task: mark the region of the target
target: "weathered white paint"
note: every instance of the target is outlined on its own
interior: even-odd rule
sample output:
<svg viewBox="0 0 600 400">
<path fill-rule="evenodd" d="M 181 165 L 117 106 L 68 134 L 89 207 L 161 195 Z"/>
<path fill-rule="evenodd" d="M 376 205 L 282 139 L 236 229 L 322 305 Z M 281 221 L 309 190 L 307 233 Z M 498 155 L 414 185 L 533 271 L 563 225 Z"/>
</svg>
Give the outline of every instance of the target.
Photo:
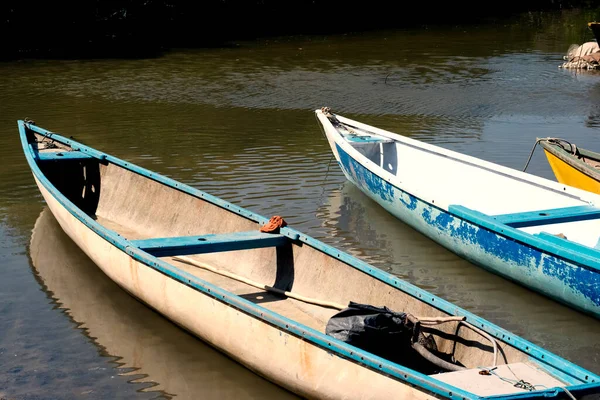
<svg viewBox="0 0 600 400">
<path fill-rule="evenodd" d="M 356 146 L 344 139 L 340 131 L 332 125 L 324 114 L 319 109 L 316 114 L 325 131 L 335 157 L 339 161 L 336 145 L 340 147 L 354 159 L 359 161 L 367 169 L 393 185 L 413 195 L 446 211 L 450 205 L 461 205 L 489 215 L 504 214 L 574 206 L 589 205 L 600 207 L 600 195 L 575 188 L 483 160 L 409 138 L 336 115 L 339 121 L 357 128 L 355 133 L 376 135 L 395 141 L 397 157 L 384 163 L 395 163 L 397 173 L 393 174 L 381 167 L 379 162 L 373 162 L 360 153 Z M 600 238 L 600 220 L 586 221 L 552 225 L 549 233 L 562 233 L 575 242 L 593 247 Z M 521 228 L 529 233 L 548 231 L 548 224 L 535 227 Z"/>
<path fill-rule="evenodd" d="M 39 188 L 50 209 L 65 232 L 113 281 L 179 325 L 259 374 L 292 391 L 308 398 L 341 399 L 391 398 L 414 399 L 429 399 L 434 397 L 417 389 L 346 360 L 237 310 L 173 279 L 135 260 L 97 235 L 66 210 L 36 179 Z"/>
</svg>

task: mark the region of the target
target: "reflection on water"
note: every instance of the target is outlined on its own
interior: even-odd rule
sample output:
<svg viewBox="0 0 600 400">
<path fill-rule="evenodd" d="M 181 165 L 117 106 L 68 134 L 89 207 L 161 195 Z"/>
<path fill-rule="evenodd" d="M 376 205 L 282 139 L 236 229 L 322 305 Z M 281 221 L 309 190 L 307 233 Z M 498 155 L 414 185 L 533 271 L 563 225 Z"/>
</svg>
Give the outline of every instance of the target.
<svg viewBox="0 0 600 400">
<path fill-rule="evenodd" d="M 107 277 L 101 271 L 70 239 L 62 230 L 49 210 L 45 208 L 36 222 L 31 239 L 30 252 L 33 267 L 49 297 L 77 324 L 78 328 L 98 346 L 102 355 L 109 358 L 115 367 L 132 382 L 138 383 L 138 390 L 146 392 L 158 392 L 165 397 L 193 398 L 199 396 L 208 399 L 294 398 L 291 394 L 259 377 L 179 328 L 130 296 Z"/>
<path fill-rule="evenodd" d="M 587 21 L 600 19 L 599 12 L 566 12 L 529 14 L 494 24 L 271 39 L 239 43 L 233 47 L 175 51 L 149 60 L 46 60 L 0 63 L 0 251 L 3 278 L 0 283 L 0 336 L 0 354 L 28 354 L 0 363 L 0 396 L 16 396 L 44 386 L 52 399 L 80 387 L 80 380 L 107 397 L 150 396 L 135 385 L 94 369 L 107 361 L 81 343 L 83 336 L 62 313 L 52 310 L 28 266 L 26 254 L 31 230 L 43 206 L 22 154 L 16 128 L 17 118 L 31 117 L 41 125 L 265 215 L 281 214 L 297 229 L 350 252 L 477 313 L 595 371 L 600 363 L 599 323 L 464 262 L 403 225 L 346 184 L 311 111 L 325 105 L 350 118 L 514 168 L 522 168 L 537 137 L 556 136 L 593 150 L 600 150 L 600 76 L 558 69 L 568 45 L 582 42 Z M 146 364 L 139 372 L 169 394 L 191 393 L 174 385 L 175 376 L 151 370 Z M 552 179 L 552 174 L 541 151 L 536 152 L 527 171 Z M 238 374 L 243 382 L 245 370 L 232 367 L 218 376 L 234 393 Z M 32 379 L 41 363 L 61 372 Z M 108 351 L 138 369 L 127 350 Z M 176 354 L 186 353 L 161 335 L 161 346 Z M 206 372 L 202 363 L 183 362 L 198 376 Z M 148 357 L 152 344 L 142 341 L 135 353 Z M 53 332 L 53 340 L 45 340 L 42 332 Z M 71 346 L 70 354 L 57 350 Z"/>
<path fill-rule="evenodd" d="M 600 128 L 600 70 L 591 70 L 584 73 L 580 79 L 587 79 L 591 82 L 593 86 L 590 90 L 590 98 L 591 110 L 586 121 L 586 126 L 590 128 Z"/>
</svg>

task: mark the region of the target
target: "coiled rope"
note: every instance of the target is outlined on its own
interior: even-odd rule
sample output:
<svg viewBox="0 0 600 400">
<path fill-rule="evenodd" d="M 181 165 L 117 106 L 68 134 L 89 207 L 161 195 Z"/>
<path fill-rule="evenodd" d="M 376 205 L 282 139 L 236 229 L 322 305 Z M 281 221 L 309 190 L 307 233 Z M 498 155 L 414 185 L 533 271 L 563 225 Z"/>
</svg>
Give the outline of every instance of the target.
<svg viewBox="0 0 600 400">
<path fill-rule="evenodd" d="M 565 140 L 558 138 L 540 138 L 542 139 L 537 139 L 532 148 L 527 161 L 523 170 L 525 172 L 531 160 L 535 150 L 537 146 L 540 142 L 545 141 L 556 144 L 565 150 L 570 152 L 574 155 L 578 155 L 578 150 L 576 145 L 569 142 Z M 563 143 L 570 145 L 568 150 L 563 144 Z"/>
</svg>

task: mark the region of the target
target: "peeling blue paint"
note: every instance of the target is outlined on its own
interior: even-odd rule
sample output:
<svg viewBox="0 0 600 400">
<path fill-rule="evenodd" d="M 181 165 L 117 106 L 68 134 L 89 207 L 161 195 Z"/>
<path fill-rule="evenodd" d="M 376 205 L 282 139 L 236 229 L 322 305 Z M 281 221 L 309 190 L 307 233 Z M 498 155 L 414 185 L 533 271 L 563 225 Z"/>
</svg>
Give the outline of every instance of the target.
<svg viewBox="0 0 600 400">
<path fill-rule="evenodd" d="M 407 194 L 408 193 L 402 192 L 399 197 L 398 199 L 410 210 L 415 210 L 418 204 L 418 202 L 416 198 Z"/>
<path fill-rule="evenodd" d="M 542 250 L 534 245 L 525 243 L 509 236 L 515 230 L 507 225 L 505 230 L 496 227 L 495 231 L 435 206 L 383 180 L 347 154 L 341 147 L 337 146 L 341 166 L 348 179 L 355 183 L 363 192 L 376 201 L 393 215 L 442 245 L 466 259 L 491 271 L 510 279 L 572 307 L 600 318 L 600 272 L 573 259 Z"/>
<path fill-rule="evenodd" d="M 347 177 L 350 174 L 352 181 L 362 189 L 370 191 L 378 195 L 380 199 L 389 202 L 393 202 L 395 195 L 395 190 L 394 186 L 374 174 L 367 174 L 363 173 L 364 167 L 346 153 L 336 144 L 338 151 L 341 166 Z"/>
</svg>

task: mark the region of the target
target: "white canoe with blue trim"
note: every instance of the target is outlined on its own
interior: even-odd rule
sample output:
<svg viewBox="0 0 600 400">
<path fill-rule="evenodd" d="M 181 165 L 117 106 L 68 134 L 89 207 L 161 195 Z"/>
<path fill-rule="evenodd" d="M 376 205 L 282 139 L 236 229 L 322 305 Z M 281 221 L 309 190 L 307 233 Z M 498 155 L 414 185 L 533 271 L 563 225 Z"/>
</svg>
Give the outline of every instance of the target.
<svg viewBox="0 0 600 400">
<path fill-rule="evenodd" d="M 347 178 L 393 215 L 448 249 L 478 265 L 595 317 L 600 316 L 600 196 L 595 194 L 415 140 L 335 115 L 324 109 L 315 112 L 336 158 Z"/>
<path fill-rule="evenodd" d="M 286 226 L 278 234 L 257 232 L 265 218 L 185 185 L 26 122 L 18 122 L 24 153 L 41 193 L 60 226 L 106 275 L 127 291 L 174 322 L 259 374 L 299 395 L 309 398 L 346 399 L 417 399 L 440 398 L 463 399 L 498 398 L 509 399 L 582 397 L 600 392 L 600 377 L 458 307 Z M 324 303 L 347 304 L 351 301 L 388 307 L 393 310 L 418 316 L 420 337 L 425 337 L 429 349 L 416 355 L 444 366 L 433 373 L 412 369 L 338 340 L 324 333 L 327 320 L 338 311 Z M 283 296 L 250 285 L 248 279 L 293 293 Z M 305 296 L 303 301 L 293 298 L 292 294 Z M 182 262 L 179 256 L 187 256 L 190 263 Z M 309 299 L 321 299 L 321 305 Z"/>
</svg>

